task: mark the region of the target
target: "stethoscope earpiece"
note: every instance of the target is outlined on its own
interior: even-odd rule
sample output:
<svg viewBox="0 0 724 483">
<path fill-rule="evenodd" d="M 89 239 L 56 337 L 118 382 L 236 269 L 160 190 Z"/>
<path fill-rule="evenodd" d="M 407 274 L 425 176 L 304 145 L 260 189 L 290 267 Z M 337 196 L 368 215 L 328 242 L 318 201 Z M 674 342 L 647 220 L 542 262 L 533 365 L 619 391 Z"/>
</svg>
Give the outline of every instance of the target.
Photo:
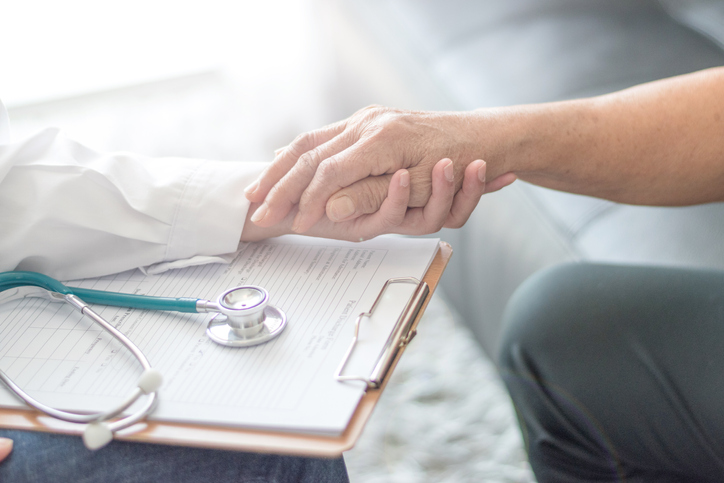
<svg viewBox="0 0 724 483">
<path fill-rule="evenodd" d="M 92 450 L 97 450 L 107 445 L 113 438 L 113 433 L 107 424 L 103 422 L 95 422 L 87 425 L 83 433 L 82 438 L 83 442 L 87 449 Z"/>
</svg>

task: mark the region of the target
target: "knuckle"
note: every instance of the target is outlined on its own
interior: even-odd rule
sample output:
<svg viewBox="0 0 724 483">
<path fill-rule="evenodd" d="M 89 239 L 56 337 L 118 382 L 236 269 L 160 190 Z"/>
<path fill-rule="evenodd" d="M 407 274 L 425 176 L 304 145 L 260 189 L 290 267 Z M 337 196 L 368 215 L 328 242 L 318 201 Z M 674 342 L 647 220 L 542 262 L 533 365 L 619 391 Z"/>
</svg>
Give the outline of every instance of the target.
<svg viewBox="0 0 724 483">
<path fill-rule="evenodd" d="M 402 145 L 407 145 L 412 138 L 413 133 L 409 130 L 403 115 L 396 113 L 381 113 L 373 120 L 364 126 L 358 135 L 364 140 L 384 146 L 388 149 L 393 149 L 398 148 Z"/>
<path fill-rule="evenodd" d="M 372 105 L 364 108 L 356 113 L 357 120 L 360 127 L 370 128 L 374 126 L 379 127 L 384 127 L 388 128 L 396 125 L 402 116 L 400 111 L 379 105 Z"/>
<path fill-rule="evenodd" d="M 371 104 L 359 110 L 356 114 L 361 114 L 365 116 L 374 116 L 388 110 L 386 107 L 378 104 Z"/>
<path fill-rule="evenodd" d="M 299 156 L 297 163 L 300 169 L 313 172 L 317 170 L 321 162 L 320 156 L 318 150 L 311 150 L 306 152 Z"/>
<path fill-rule="evenodd" d="M 360 132 L 360 137 L 364 139 L 368 143 L 380 143 L 387 146 L 390 142 L 394 141 L 393 137 L 393 133 L 390 133 L 390 129 L 386 122 L 377 122 L 377 123 L 367 126 L 361 134 Z"/>
<path fill-rule="evenodd" d="M 329 183 L 332 180 L 337 179 L 339 172 L 339 164 L 334 156 L 323 160 L 318 160 L 316 167 L 318 174 L 322 180 L 326 180 L 325 183 Z"/>
<path fill-rule="evenodd" d="M 295 138 L 289 146 L 290 151 L 291 151 L 296 155 L 300 155 L 304 152 L 308 150 L 305 146 L 308 146 L 309 133 L 302 133 Z"/>
<path fill-rule="evenodd" d="M 295 156 L 299 157 L 316 147 L 318 143 L 319 133 L 316 131 L 310 131 L 298 135 L 290 145 L 289 148 Z"/>
</svg>

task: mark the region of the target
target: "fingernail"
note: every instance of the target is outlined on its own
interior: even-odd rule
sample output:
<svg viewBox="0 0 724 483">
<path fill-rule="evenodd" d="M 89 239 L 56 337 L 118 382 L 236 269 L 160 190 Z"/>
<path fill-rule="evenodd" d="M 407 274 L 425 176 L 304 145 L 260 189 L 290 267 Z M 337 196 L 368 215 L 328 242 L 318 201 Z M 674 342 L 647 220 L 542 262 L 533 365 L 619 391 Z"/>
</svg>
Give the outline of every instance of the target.
<svg viewBox="0 0 724 483">
<path fill-rule="evenodd" d="M 408 187 L 410 182 L 410 176 L 408 171 L 404 171 L 400 176 L 400 186 L 404 188 Z"/>
<path fill-rule="evenodd" d="M 478 169 L 478 172 L 477 172 L 479 180 L 481 183 L 485 183 L 486 179 L 486 169 L 487 165 L 484 161 Z"/>
<path fill-rule="evenodd" d="M 277 156 L 286 149 L 286 146 L 274 150 L 275 157 L 276 156 Z"/>
<path fill-rule="evenodd" d="M 444 174 L 446 179 L 450 182 L 454 181 L 453 161 L 452 163 L 451 159 L 444 168 Z"/>
<path fill-rule="evenodd" d="M 343 195 L 330 202 L 329 209 L 329 216 L 332 221 L 339 221 L 344 219 L 355 213 L 356 209 L 354 203 L 350 197 L 346 195 Z"/>
<path fill-rule="evenodd" d="M 293 222 L 292 225 L 292 231 L 296 232 L 299 230 L 301 219 L 301 213 L 298 213 L 295 217 Z"/>
<path fill-rule="evenodd" d="M 263 219 L 267 213 L 268 209 L 267 204 L 263 203 L 255 212 L 252 216 L 251 219 L 252 222 L 256 223 Z"/>
<path fill-rule="evenodd" d="M 257 190 L 259 186 L 259 182 L 257 179 L 256 181 L 244 189 L 245 194 L 251 194 Z"/>
</svg>

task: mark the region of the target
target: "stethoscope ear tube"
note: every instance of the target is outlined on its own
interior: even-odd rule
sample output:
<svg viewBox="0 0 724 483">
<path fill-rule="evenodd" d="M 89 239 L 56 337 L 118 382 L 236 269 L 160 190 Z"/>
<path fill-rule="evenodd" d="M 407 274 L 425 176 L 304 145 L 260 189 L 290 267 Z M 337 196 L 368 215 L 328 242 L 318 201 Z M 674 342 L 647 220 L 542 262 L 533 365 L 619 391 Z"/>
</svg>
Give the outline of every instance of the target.
<svg viewBox="0 0 724 483">
<path fill-rule="evenodd" d="M 38 401 L 24 391 L 5 373 L 0 370 L 0 380 L 28 405 L 54 418 L 73 423 L 88 424 L 83 439 L 88 449 L 98 449 L 111 441 L 114 432 L 128 427 L 145 418 L 154 409 L 158 388 L 162 381 L 161 373 L 151 367 L 146 357 L 134 343 L 89 307 L 85 302 L 76 295 L 71 293 L 61 294 L 55 291 L 55 284 L 47 284 L 42 275 L 38 277 L 34 277 L 23 285 L 41 286 L 45 290 L 48 286 L 55 296 L 48 294 L 48 299 L 54 301 L 65 301 L 91 319 L 124 345 L 136 358 L 144 370 L 138 381 L 137 386 L 129 397 L 110 411 L 88 414 L 65 411 L 50 407 Z M 122 413 L 144 395 L 148 397 L 144 406 L 133 414 L 112 422 L 107 422 Z M 14 288 L 21 284 L 16 281 L 0 280 L 0 289 L 4 281 L 6 286 L 12 283 Z M 25 272 L 25 277 L 33 272 Z M 30 296 L 39 296 L 37 293 Z"/>
<path fill-rule="evenodd" d="M 248 285 L 229 289 L 214 302 L 202 299 L 158 297 L 93 290 L 66 286 L 52 278 L 36 272 L 14 271 L 0 273 L 0 301 L 8 301 L 26 297 L 41 297 L 51 301 L 68 303 L 102 327 L 125 346 L 136 358 L 142 366 L 144 371 L 133 393 L 122 403 L 110 411 L 102 413 L 84 414 L 60 410 L 44 405 L 27 394 L 4 373 L 0 370 L 0 379 L 6 386 L 31 407 L 58 419 L 74 423 L 88 424 L 82 439 L 89 449 L 98 449 L 112 440 L 114 432 L 128 427 L 144 419 L 154 408 L 162 378 L 135 344 L 88 306 L 89 303 L 147 310 L 175 311 L 190 313 L 218 313 L 208 323 L 207 334 L 215 343 L 232 347 L 249 347 L 266 342 L 278 336 L 285 328 L 287 320 L 283 311 L 269 305 L 269 293 L 261 287 Z M 111 421 L 145 395 L 147 397 L 144 405 L 133 414 Z"/>
</svg>

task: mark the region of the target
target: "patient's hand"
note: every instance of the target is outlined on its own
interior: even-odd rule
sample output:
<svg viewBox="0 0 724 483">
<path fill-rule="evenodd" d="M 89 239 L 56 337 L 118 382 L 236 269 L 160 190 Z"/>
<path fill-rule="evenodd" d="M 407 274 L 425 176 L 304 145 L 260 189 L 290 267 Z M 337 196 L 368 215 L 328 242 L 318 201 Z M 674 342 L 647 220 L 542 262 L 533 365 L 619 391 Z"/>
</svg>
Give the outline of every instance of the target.
<svg viewBox="0 0 724 483">
<path fill-rule="evenodd" d="M 432 193 L 433 171 L 443 157 L 453 161 L 440 169 L 451 179 L 456 192 L 463 186 L 463 175 L 474 160 L 482 159 L 478 125 L 471 121 L 481 117 L 479 113 L 440 113 L 405 111 L 373 106 L 360 111 L 344 121 L 300 136 L 279 154 L 257 182 L 247 189 L 247 198 L 255 202 L 264 202 L 252 219 L 258 226 L 269 227 L 284 219 L 298 203 L 298 212 L 292 225 L 294 232 L 305 232 L 326 214 L 331 219 L 337 221 L 350 220 L 362 214 L 375 212 L 385 198 L 391 175 L 400 169 L 408 169 L 411 187 L 408 207 L 415 208 L 428 206 Z M 453 218 L 465 221 L 475 205 L 456 203 Z M 489 183 L 489 192 L 512 182 L 515 178 L 511 173 Z M 484 168 L 491 175 L 491 167 L 483 168 L 479 162 L 472 177 L 485 178 Z M 495 179 L 503 173 L 497 168 L 492 170 Z M 333 199 L 329 200 L 335 192 L 345 188 Z M 463 204 L 467 213 L 461 211 Z"/>
</svg>

